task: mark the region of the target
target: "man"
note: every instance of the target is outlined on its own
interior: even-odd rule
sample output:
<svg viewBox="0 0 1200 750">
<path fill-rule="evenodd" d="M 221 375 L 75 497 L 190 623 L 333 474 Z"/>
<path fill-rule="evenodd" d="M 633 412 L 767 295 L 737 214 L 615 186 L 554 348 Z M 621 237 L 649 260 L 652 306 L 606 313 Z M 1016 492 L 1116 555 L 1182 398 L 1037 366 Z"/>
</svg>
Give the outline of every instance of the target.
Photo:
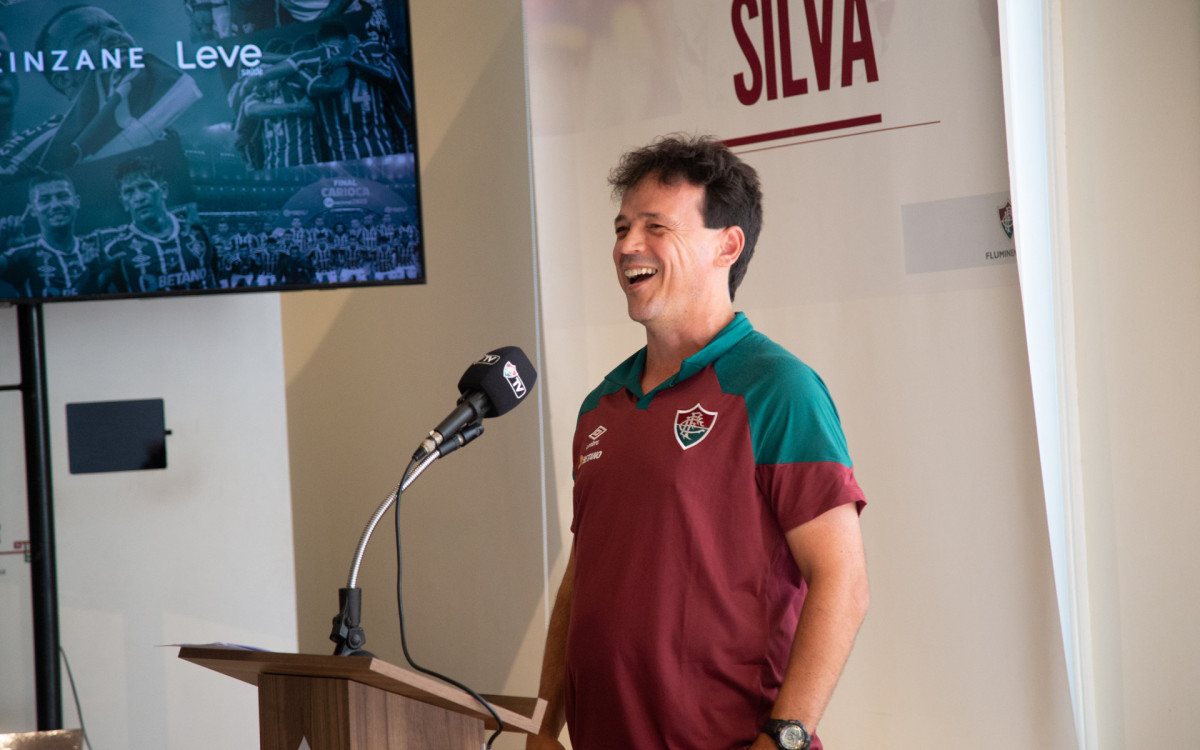
<svg viewBox="0 0 1200 750">
<path fill-rule="evenodd" d="M 220 288 L 229 288 L 231 284 L 231 277 L 233 262 L 232 231 L 229 222 L 222 218 L 217 221 L 216 229 L 210 237 L 210 242 L 216 255 L 217 275 L 217 283 Z"/>
<path fill-rule="evenodd" d="M 62 169 L 80 162 L 119 154 L 152 144 L 161 138 L 171 124 L 202 96 L 194 80 L 150 53 L 143 51 L 139 68 L 132 64 L 131 51 L 137 44 L 120 22 L 107 11 L 96 6 L 76 5 L 62 8 L 46 22 L 36 41 L 36 49 L 50 61 L 54 50 L 66 51 L 66 64 L 60 66 L 46 65 L 43 73 L 52 86 L 71 103 L 69 111 L 55 127 L 53 140 L 39 157 L 42 169 Z M 122 67 L 103 66 L 104 50 L 121 57 Z M 79 60 L 90 60 L 93 70 Z"/>
<path fill-rule="evenodd" d="M 289 254 L 303 254 L 306 249 L 308 232 L 303 226 L 300 216 L 293 216 L 290 220 L 290 226 L 283 233 L 287 249 Z"/>
<path fill-rule="evenodd" d="M 316 108 L 316 118 L 331 160 L 341 161 L 401 153 L 405 151 L 405 137 L 395 101 L 410 108 L 411 99 L 401 84 L 397 65 L 391 55 L 377 45 L 360 45 L 341 22 L 327 21 L 318 30 L 318 48 L 307 54 L 292 55 L 291 61 L 302 69 L 315 67 L 320 74 L 308 84 L 307 91 Z"/>
<path fill-rule="evenodd" d="M 119 269 L 125 292 L 148 293 L 170 290 L 197 290 L 215 287 L 215 254 L 204 229 L 174 215 L 167 209 L 168 185 L 157 162 L 141 157 L 135 157 L 121 162 L 116 171 L 117 194 L 132 219 L 105 248 L 105 256 Z"/>
<path fill-rule="evenodd" d="M 547 637 L 540 695 L 551 702 L 541 733 L 528 739 L 527 748 L 560 748 L 556 738 L 565 720 L 575 750 L 612 749 L 730 750 L 822 747 L 814 733 L 865 615 L 868 593 L 858 514 L 866 503 L 853 475 L 836 411 L 818 375 L 754 329 L 732 304 L 761 227 L 761 193 L 756 173 L 717 141 L 671 137 L 626 155 L 610 178 L 620 201 L 613 258 L 630 317 L 645 326 L 646 346 L 613 371 L 583 402 L 574 439 L 574 541 Z"/>
<path fill-rule="evenodd" d="M 234 249 L 241 254 L 245 255 L 254 252 L 260 243 L 257 234 L 251 231 L 248 222 L 244 221 L 237 221 L 237 232 L 230 239 L 231 243 Z"/>
<path fill-rule="evenodd" d="M 326 227 L 324 217 L 319 215 L 314 218 L 313 227 L 308 231 L 307 242 L 311 244 L 323 243 L 328 244 L 331 239 L 331 231 Z"/>
<path fill-rule="evenodd" d="M 12 135 L 12 127 L 16 104 L 19 96 L 19 86 L 17 73 L 4 64 L 0 70 L 0 143 L 6 142 Z M 9 41 L 5 32 L 0 28 L 0 59 L 8 60 L 8 53 L 14 51 Z"/>
<path fill-rule="evenodd" d="M 255 285 L 260 287 L 273 286 L 277 283 L 277 270 L 280 253 L 278 239 L 274 236 L 268 236 L 260 247 L 260 251 L 253 256 L 253 264 L 256 268 L 257 274 L 255 281 Z"/>
<path fill-rule="evenodd" d="M 305 92 L 308 80 L 298 73 L 290 76 L 278 77 L 249 77 L 244 80 L 245 93 L 239 108 L 236 127 L 240 132 L 246 129 L 255 129 L 262 142 L 262 168 L 273 169 L 319 163 L 320 159 L 313 120 L 315 108 Z M 278 43 L 290 49 L 285 40 L 273 39 L 267 51 L 279 51 Z"/>
<path fill-rule="evenodd" d="M 27 178 L 36 173 L 38 165 L 57 132 L 63 117 L 56 115 L 35 126 L 16 133 L 12 132 L 13 119 L 20 92 L 17 74 L 4 65 L 4 72 L 0 74 L 0 131 L 3 135 L 0 141 L 0 184 L 10 184 Z M 6 60 L 13 49 L 5 33 L 0 30 L 0 57 Z"/>
<path fill-rule="evenodd" d="M 92 288 L 93 267 L 99 256 L 98 240 L 95 234 L 80 238 L 75 235 L 75 221 L 81 202 L 72 182 L 64 174 L 50 173 L 33 178 L 30 184 L 28 212 L 37 220 L 40 232 L 33 240 L 0 253 L 0 278 L 26 297 L 37 298 L 67 296 L 99 291 Z"/>
<path fill-rule="evenodd" d="M 377 235 L 381 244 L 394 245 L 398 236 L 399 228 L 393 223 L 392 214 L 386 208 L 381 223 L 375 229 Z"/>
<path fill-rule="evenodd" d="M 310 239 L 309 255 L 313 269 L 314 280 L 318 283 L 336 283 L 338 279 L 338 270 L 334 264 L 332 235 L 323 227 L 313 229 Z M 323 219 L 318 216 L 316 222 L 323 223 Z"/>
</svg>

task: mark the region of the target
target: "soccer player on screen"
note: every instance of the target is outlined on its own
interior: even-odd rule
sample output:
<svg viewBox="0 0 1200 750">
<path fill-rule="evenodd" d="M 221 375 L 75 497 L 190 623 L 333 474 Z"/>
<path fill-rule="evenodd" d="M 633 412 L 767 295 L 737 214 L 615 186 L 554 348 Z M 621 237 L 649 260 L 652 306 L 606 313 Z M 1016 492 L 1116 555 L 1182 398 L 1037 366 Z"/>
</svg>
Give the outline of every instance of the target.
<svg viewBox="0 0 1200 750">
<path fill-rule="evenodd" d="M 97 290 L 90 287 L 94 274 L 93 266 L 99 255 L 98 239 L 95 234 L 79 237 L 75 233 L 75 221 L 80 205 L 80 199 L 71 180 L 61 173 L 50 173 L 33 178 L 30 184 L 28 213 L 36 219 L 40 230 L 36 238 L 0 253 L 0 278 L 24 296 L 31 297 L 70 296 Z"/>
<path fill-rule="evenodd" d="M 39 124 L 17 133 L 12 133 L 12 123 L 20 92 L 17 74 L 10 71 L 6 64 L 4 73 L 0 73 L 0 149 L 0 184 L 14 183 L 33 175 L 46 149 L 54 138 L 62 119 L 60 115 L 53 116 Z M 13 49 L 4 30 L 0 28 L 0 57 L 7 60 Z M 0 234 L 9 234 L 1 230 Z"/>
<path fill-rule="evenodd" d="M 117 168 L 116 180 L 119 197 L 131 220 L 105 248 L 105 255 L 119 266 L 129 292 L 148 293 L 171 290 L 197 290 L 215 287 L 215 253 L 203 228 L 174 215 L 167 207 L 168 185 L 157 162 L 140 156 L 123 161 Z"/>
<path fill-rule="evenodd" d="M 141 52 L 141 65 L 133 66 L 131 55 L 138 44 L 119 21 L 106 10 L 92 5 L 72 5 L 61 9 L 46 22 L 36 41 L 36 49 L 53 60 L 55 50 L 66 51 L 66 61 L 77 61 L 85 51 L 97 68 L 93 70 L 81 64 L 47 65 L 43 73 L 50 84 L 70 102 L 70 107 L 40 159 L 42 169 L 62 169 L 79 162 L 119 154 L 155 143 L 181 114 L 203 96 L 193 79 L 149 52 Z M 103 49 L 122 56 L 122 67 L 100 65 Z"/>
<path fill-rule="evenodd" d="M 262 143 L 262 168 L 273 169 L 319 163 L 321 159 L 316 136 L 314 117 L 316 110 L 305 89 L 312 78 L 297 71 L 293 74 L 249 77 L 243 83 L 245 90 L 238 112 L 239 128 L 252 128 L 254 123 L 258 123 L 258 137 Z M 277 52 L 289 46 L 284 40 L 274 39 L 268 47 L 268 51 Z"/>
<path fill-rule="evenodd" d="M 343 161 L 405 152 L 407 146 L 396 103 L 411 110 L 411 100 L 401 83 L 401 78 L 394 60 L 379 44 L 360 45 L 341 22 L 325 22 L 318 31 L 318 48 L 306 55 L 294 56 L 295 63 L 302 67 L 316 65 L 319 75 L 308 84 L 307 92 L 316 107 L 317 119 L 331 160 Z"/>
<path fill-rule="evenodd" d="M 17 74 L 4 65 L 4 70 L 0 71 L 0 142 L 6 141 L 12 134 L 12 125 L 19 88 Z M 12 52 L 12 46 L 4 31 L 0 28 L 0 57 L 7 59 L 7 53 Z"/>
</svg>

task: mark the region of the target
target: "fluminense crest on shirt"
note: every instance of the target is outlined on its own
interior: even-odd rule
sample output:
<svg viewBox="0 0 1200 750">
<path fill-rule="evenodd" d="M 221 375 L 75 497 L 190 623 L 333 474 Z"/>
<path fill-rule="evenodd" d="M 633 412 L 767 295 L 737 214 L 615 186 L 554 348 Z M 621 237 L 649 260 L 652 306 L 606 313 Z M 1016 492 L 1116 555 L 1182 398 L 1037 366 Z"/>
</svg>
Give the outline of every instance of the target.
<svg viewBox="0 0 1200 750">
<path fill-rule="evenodd" d="M 719 414 L 706 410 L 698 403 L 689 409 L 677 411 L 674 426 L 675 437 L 680 446 L 685 450 L 695 446 L 703 440 L 711 431 Z"/>
</svg>

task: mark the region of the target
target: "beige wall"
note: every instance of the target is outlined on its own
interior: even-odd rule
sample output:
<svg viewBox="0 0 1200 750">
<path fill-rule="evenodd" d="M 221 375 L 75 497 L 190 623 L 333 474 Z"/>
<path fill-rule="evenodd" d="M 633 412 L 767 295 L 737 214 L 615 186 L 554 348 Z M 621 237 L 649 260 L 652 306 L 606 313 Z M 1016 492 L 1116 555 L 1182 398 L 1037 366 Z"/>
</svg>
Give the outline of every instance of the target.
<svg viewBox="0 0 1200 750">
<path fill-rule="evenodd" d="M 416 0 L 411 4 L 428 284 L 419 286 L 283 295 L 282 307 L 295 530 L 300 646 L 305 652 L 330 652 L 329 629 L 359 535 L 375 508 L 395 486 L 420 439 L 455 405 L 457 380 L 470 362 L 499 345 L 518 345 L 533 359 L 538 352 L 529 150 L 525 100 L 522 16 L 520 1 Z M 406 615 L 410 651 L 417 662 L 486 692 L 535 693 L 544 625 L 540 413 L 536 399 L 503 417 L 485 422 L 486 432 L 476 443 L 436 464 L 405 494 L 402 503 Z M 393 663 L 403 664 L 396 612 L 393 517 L 390 513 L 373 538 L 361 573 L 367 648 Z M 518 658 L 532 628 L 532 657 Z"/>
<path fill-rule="evenodd" d="M 1063 1 L 1063 21 L 1069 211 L 1077 336 L 1078 377 L 1089 583 L 1101 748 L 1192 747 L 1200 733 L 1200 647 L 1197 643 L 1200 601 L 1195 593 L 1200 567 L 1195 538 L 1200 525 L 1200 394 L 1194 382 L 1200 361 L 1200 4 L 1187 0 L 1128 3 L 1115 0 Z"/>
<path fill-rule="evenodd" d="M 67 678 L 73 675 L 90 741 L 97 747 L 150 748 L 245 747 L 258 735 L 254 688 L 179 660 L 170 644 L 227 641 L 286 651 L 296 647 L 283 367 L 277 294 L 52 303 L 44 306 L 60 636 L 72 672 L 63 671 L 63 722 L 68 728 L 81 725 Z M 168 462 L 165 470 L 71 474 L 68 460 L 67 403 L 163 398 Z M 0 669 L 0 732 L 35 730 L 28 569 L 18 556 L 0 558 Z M 19 397 L 5 393 L 0 424 L 0 521 L 6 550 L 25 535 L 23 465 L 13 459 L 23 451 Z M 0 322 L 0 357 L 8 384 L 18 351 L 14 328 Z M 0 310 L 0 318 L 15 317 L 15 310 Z"/>
</svg>

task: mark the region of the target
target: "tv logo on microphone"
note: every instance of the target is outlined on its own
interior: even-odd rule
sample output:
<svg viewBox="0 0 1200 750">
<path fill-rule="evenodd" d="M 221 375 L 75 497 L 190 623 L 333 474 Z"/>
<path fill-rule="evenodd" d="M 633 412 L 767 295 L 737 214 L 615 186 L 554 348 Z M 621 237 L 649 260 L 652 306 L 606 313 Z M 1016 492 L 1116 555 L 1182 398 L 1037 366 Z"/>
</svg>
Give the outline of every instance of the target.
<svg viewBox="0 0 1200 750">
<path fill-rule="evenodd" d="M 525 385 L 519 374 L 517 367 L 511 361 L 507 361 L 503 367 L 502 374 L 518 399 L 523 398 L 527 390 Z"/>
<path fill-rule="evenodd" d="M 501 358 L 499 355 L 490 353 L 485 355 L 479 360 L 477 364 L 486 365 L 493 365 L 499 362 Z"/>
</svg>

